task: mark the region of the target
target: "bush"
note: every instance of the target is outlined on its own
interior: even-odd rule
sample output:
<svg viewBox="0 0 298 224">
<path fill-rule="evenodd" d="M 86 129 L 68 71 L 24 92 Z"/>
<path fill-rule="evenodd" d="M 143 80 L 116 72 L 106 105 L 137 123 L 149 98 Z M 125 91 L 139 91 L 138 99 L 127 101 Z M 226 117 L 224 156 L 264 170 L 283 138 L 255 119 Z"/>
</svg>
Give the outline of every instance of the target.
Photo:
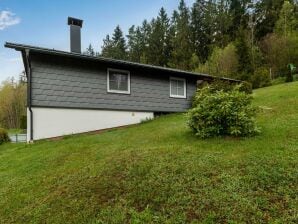
<svg viewBox="0 0 298 224">
<path fill-rule="evenodd" d="M 9 142 L 10 140 L 10 139 L 6 130 L 2 128 L 0 128 L 0 145 L 6 142 Z"/>
<path fill-rule="evenodd" d="M 247 81 L 241 81 L 240 85 L 238 82 L 231 82 L 223 80 L 217 79 L 215 79 L 215 80 L 209 83 L 205 81 L 199 84 L 197 88 L 201 89 L 206 86 L 209 86 L 210 90 L 213 92 L 217 91 L 222 90 L 225 92 L 233 90 L 236 87 L 234 86 L 239 86 L 237 87 L 239 91 L 244 92 L 248 94 L 251 94 L 253 89 L 252 87 L 252 83 Z"/>
<path fill-rule="evenodd" d="M 205 138 L 217 136 L 250 136 L 259 132 L 258 128 L 256 127 L 254 118 L 256 114 L 256 108 L 251 105 L 252 97 L 244 92 L 239 91 L 240 86 L 236 86 L 230 91 L 225 91 L 221 90 L 217 91 L 213 91 L 209 85 L 199 90 L 194 97 L 193 108 L 188 113 L 188 124 L 200 138 Z"/>
<path fill-rule="evenodd" d="M 252 92 L 252 84 L 250 82 L 244 81 L 239 85 L 239 91 L 243 92 L 247 94 L 251 94 Z"/>
<path fill-rule="evenodd" d="M 269 70 L 263 67 L 261 67 L 257 69 L 256 70 L 252 76 L 252 85 L 254 89 L 257 88 L 265 87 L 271 85 L 271 82 Z"/>
</svg>

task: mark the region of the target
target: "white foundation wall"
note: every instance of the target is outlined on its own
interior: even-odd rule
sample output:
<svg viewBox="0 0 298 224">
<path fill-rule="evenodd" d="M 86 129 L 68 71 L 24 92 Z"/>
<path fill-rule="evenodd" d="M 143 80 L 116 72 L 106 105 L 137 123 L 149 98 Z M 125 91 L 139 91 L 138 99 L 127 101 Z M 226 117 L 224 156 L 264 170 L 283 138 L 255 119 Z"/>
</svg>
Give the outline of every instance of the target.
<svg viewBox="0 0 298 224">
<path fill-rule="evenodd" d="M 153 112 L 145 112 L 123 111 L 96 110 L 76 109 L 48 108 L 32 108 L 33 116 L 33 140 L 56 137 L 65 135 L 74 134 L 98 130 L 122 126 L 140 123 L 143 120 L 148 119 L 152 119 L 154 116 Z M 30 114 L 28 109 L 27 111 L 27 125 L 27 140 L 30 141 Z"/>
</svg>

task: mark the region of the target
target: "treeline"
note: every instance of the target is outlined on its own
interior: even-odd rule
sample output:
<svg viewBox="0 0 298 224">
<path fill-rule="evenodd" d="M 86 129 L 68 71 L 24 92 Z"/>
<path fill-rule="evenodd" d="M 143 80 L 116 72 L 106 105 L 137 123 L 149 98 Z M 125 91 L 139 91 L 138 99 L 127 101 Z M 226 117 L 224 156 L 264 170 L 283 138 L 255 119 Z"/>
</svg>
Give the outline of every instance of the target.
<svg viewBox="0 0 298 224">
<path fill-rule="evenodd" d="M 8 80 L 3 82 L 0 86 L 0 127 L 10 129 L 26 129 L 26 85 L 25 76 L 21 76 L 20 80 L 17 81 L 12 78 Z"/>
<path fill-rule="evenodd" d="M 130 27 L 125 37 L 119 25 L 116 27 L 112 35 L 107 35 L 103 42 L 101 54 L 96 53 L 91 45 L 86 49 L 86 54 L 95 55 L 161 66 L 206 73 L 217 76 L 224 76 L 251 82 L 255 88 L 268 85 L 272 79 L 282 76 L 287 76 L 288 81 L 292 80 L 290 69 L 295 73 L 294 68 L 298 63 L 298 47 L 297 2 L 280 0 L 261 0 L 257 1 L 247 0 L 198 0 L 189 8 L 183 0 L 181 0 L 177 9 L 169 16 L 164 8 L 160 9 L 158 16 L 150 21 L 144 20 L 141 25 L 134 25 Z"/>
</svg>

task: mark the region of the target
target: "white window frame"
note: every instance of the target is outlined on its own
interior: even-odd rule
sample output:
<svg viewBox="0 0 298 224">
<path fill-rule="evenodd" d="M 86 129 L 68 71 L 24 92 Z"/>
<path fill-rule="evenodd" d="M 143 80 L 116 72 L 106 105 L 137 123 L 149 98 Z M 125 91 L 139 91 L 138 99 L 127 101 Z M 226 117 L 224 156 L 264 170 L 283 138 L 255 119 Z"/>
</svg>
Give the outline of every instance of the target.
<svg viewBox="0 0 298 224">
<path fill-rule="evenodd" d="M 182 98 L 186 99 L 187 98 L 186 93 L 186 79 L 184 78 L 170 77 L 169 83 L 170 91 L 170 97 L 173 98 Z M 183 96 L 181 95 L 175 95 L 171 93 L 171 82 L 172 80 L 179 81 L 183 81 L 184 83 L 184 92 Z"/>
<path fill-rule="evenodd" d="M 130 94 L 130 71 L 126 70 L 115 69 L 113 68 L 108 68 L 107 71 L 107 92 L 112 93 L 126 94 Z M 109 80 L 110 71 L 116 72 L 127 73 L 128 77 L 128 89 L 127 91 L 115 90 L 110 89 L 110 84 Z"/>
</svg>

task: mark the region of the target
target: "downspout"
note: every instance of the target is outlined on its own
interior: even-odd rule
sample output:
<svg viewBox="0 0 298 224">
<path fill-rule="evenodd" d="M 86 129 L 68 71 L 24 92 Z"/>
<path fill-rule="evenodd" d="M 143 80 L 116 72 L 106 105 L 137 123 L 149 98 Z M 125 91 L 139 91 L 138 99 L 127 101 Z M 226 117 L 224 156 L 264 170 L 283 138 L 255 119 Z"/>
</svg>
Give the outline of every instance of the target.
<svg viewBox="0 0 298 224">
<path fill-rule="evenodd" d="M 27 99 L 28 108 L 30 115 L 30 131 L 29 129 L 30 135 L 29 142 L 32 143 L 33 141 L 33 119 L 32 102 L 32 75 L 31 64 L 29 58 L 29 49 L 25 49 L 25 56 L 27 68 L 27 74 L 28 78 L 27 87 L 28 101 Z"/>
</svg>

